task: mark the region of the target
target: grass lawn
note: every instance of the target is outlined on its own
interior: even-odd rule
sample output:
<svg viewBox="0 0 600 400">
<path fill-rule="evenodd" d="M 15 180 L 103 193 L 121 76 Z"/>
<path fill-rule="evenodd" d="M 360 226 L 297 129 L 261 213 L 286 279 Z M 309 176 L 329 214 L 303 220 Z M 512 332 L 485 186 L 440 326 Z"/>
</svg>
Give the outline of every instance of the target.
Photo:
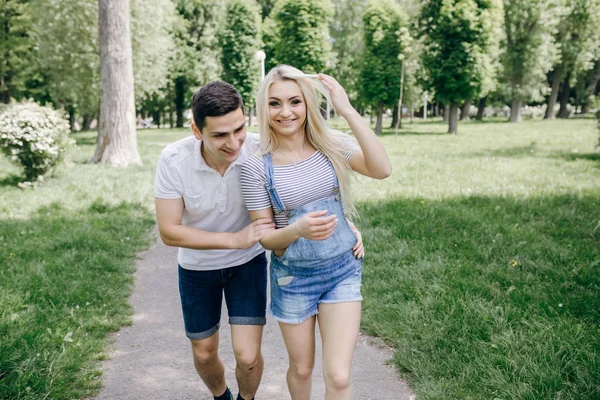
<svg viewBox="0 0 600 400">
<path fill-rule="evenodd" d="M 419 399 L 600 399 L 600 161 L 595 154 L 595 120 L 529 121 L 518 125 L 499 122 L 459 124 L 459 135 L 445 135 L 446 125 L 438 121 L 408 124 L 396 135 L 392 129 L 382 136 L 395 170 L 384 182 L 358 178 L 354 190 L 362 217 L 357 222 L 365 240 L 363 331 L 380 336 L 396 349 L 394 363 L 411 383 Z M 17 170 L 0 157 L 0 399 L 80 398 L 93 394 L 99 386 L 98 360 L 102 358 L 107 334 L 127 322 L 130 309 L 126 301 L 131 289 L 134 253 L 150 244 L 153 221 L 153 174 L 159 151 L 168 143 L 188 134 L 188 130 L 141 130 L 138 139 L 144 166 L 120 169 L 86 164 L 94 150 L 95 133 L 76 134 L 78 145 L 71 165 L 60 168 L 55 177 L 37 189 L 24 191 L 15 187 Z M 339 120 L 332 121 L 337 128 L 345 129 Z"/>
</svg>

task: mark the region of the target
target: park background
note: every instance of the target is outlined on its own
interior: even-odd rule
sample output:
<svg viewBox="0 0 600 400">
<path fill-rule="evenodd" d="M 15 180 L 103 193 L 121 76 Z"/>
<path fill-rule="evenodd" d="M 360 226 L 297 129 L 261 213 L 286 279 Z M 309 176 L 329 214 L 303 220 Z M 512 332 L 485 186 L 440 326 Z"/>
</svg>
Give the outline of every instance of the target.
<svg viewBox="0 0 600 400">
<path fill-rule="evenodd" d="M 394 174 L 384 182 L 358 178 L 353 187 L 362 217 L 356 221 L 365 241 L 363 332 L 378 336 L 395 349 L 394 364 L 420 399 L 600 399 L 600 165 L 596 118 L 600 67 L 600 0 L 518 0 L 360 1 L 354 0 L 266 1 L 156 0 L 111 2 L 107 0 L 1 0 L 0 9 L 0 135 L 0 293 L 0 399 L 81 398 L 95 394 L 101 384 L 100 361 L 106 357 L 107 334 L 130 322 L 127 298 L 131 291 L 135 254 L 154 242 L 153 179 L 159 152 L 170 142 L 189 135 L 188 114 L 192 92 L 214 78 L 234 83 L 244 97 L 251 131 L 255 131 L 254 96 L 263 71 L 284 62 L 310 73 L 329 72 L 345 86 L 355 107 L 372 125 L 387 148 Z M 333 128 L 348 131 L 345 122 L 323 106 Z M 44 140 L 37 130 L 55 138 L 56 151 L 33 145 Z M 42 112 L 33 102 L 48 106 Z"/>
</svg>

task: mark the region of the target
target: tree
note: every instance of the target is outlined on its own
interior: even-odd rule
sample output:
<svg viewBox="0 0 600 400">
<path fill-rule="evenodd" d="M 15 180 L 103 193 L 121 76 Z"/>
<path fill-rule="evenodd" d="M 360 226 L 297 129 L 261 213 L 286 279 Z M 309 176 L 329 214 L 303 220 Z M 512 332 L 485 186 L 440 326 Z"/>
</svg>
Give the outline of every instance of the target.
<svg viewBox="0 0 600 400">
<path fill-rule="evenodd" d="M 362 88 L 361 95 L 365 103 L 376 108 L 377 119 L 375 133 L 380 134 L 382 129 L 382 118 L 385 107 L 393 107 L 399 97 L 401 63 L 399 57 L 403 49 L 400 39 L 400 29 L 405 24 L 403 15 L 399 7 L 390 0 L 377 1 L 371 0 L 367 5 L 363 19 L 365 49 L 360 77 L 360 83 Z"/>
<path fill-rule="evenodd" d="M 56 0 L 34 0 L 32 4 L 33 16 L 35 22 L 33 32 L 38 50 L 37 56 L 40 68 L 48 78 L 48 87 L 53 103 L 60 109 L 65 108 L 68 112 L 72 130 L 76 111 L 89 118 L 98 113 L 100 92 L 99 85 L 98 12 L 98 0 L 75 0 L 67 2 Z"/>
<path fill-rule="evenodd" d="M 203 85 L 217 78 L 221 75 L 220 53 L 216 33 L 223 14 L 223 2 L 216 0 L 177 0 L 176 9 L 180 22 L 174 26 L 175 51 L 170 60 L 169 75 L 173 83 L 174 91 L 174 101 L 176 110 L 176 127 L 183 127 L 183 112 L 189 105 L 194 86 Z"/>
<path fill-rule="evenodd" d="M 561 0 L 504 0 L 505 51 L 502 57 L 507 96 L 511 103 L 510 123 L 521 121 L 520 109 L 524 100 L 539 99 L 545 86 L 546 74 L 553 65 L 557 55 L 556 45 L 552 33 L 558 22 L 561 11 Z"/>
<path fill-rule="evenodd" d="M 129 1 L 125 0 L 118 1 L 104 0 L 99 0 L 99 35 L 101 87 L 100 118 L 96 151 L 91 162 L 97 163 L 101 162 L 113 166 L 125 166 L 142 163 L 138 152 L 135 125 L 135 111 L 134 90 Z"/>
<path fill-rule="evenodd" d="M 33 50 L 33 42 L 30 32 L 32 28 L 31 13 L 31 6 L 29 0 L 0 0 L 0 103 L 8 103 L 11 98 L 19 96 L 25 89 L 26 84 L 28 67 L 32 58 Z"/>
<path fill-rule="evenodd" d="M 487 56 L 492 40 L 493 31 L 491 30 L 493 17 L 501 7 L 500 1 L 492 0 L 485 1 L 461 0 L 429 0 L 424 3 L 420 16 L 420 35 L 425 38 L 422 56 L 422 63 L 439 100 L 449 105 L 449 133 L 457 133 L 457 113 L 459 104 L 473 99 L 481 92 L 483 83 L 487 76 L 492 74 L 490 62 Z"/>
<path fill-rule="evenodd" d="M 329 21 L 333 14 L 333 8 L 329 0 L 308 0 L 304 1 L 290 0 L 283 0 L 270 12 L 277 24 L 278 37 L 274 46 L 275 59 L 280 63 L 292 65 L 306 73 L 316 73 L 325 71 L 330 67 L 331 53 L 331 47 L 328 28 Z"/>
<path fill-rule="evenodd" d="M 172 34 L 174 25 L 180 22 L 176 16 L 175 7 L 172 0 L 131 0 L 132 32 L 132 46 L 135 92 L 136 104 L 140 104 L 145 98 L 155 98 L 163 95 L 160 90 L 166 87 L 168 81 L 169 67 L 169 61 L 173 54 L 175 45 Z"/>
<path fill-rule="evenodd" d="M 253 106 L 255 92 L 258 85 L 260 72 L 258 63 L 254 57 L 260 45 L 259 31 L 261 20 L 260 13 L 257 3 L 253 0 L 231 0 L 227 5 L 224 24 L 218 35 L 220 47 L 222 48 L 221 59 L 223 70 L 222 79 L 231 84 L 239 91 L 246 107 Z"/>
<path fill-rule="evenodd" d="M 581 75 L 581 71 L 587 71 L 593 67 L 593 61 L 600 37 L 597 28 L 600 23 L 600 0 L 566 0 L 564 11 L 555 34 L 555 38 L 559 51 L 559 58 L 551 74 L 551 93 L 548 99 L 545 119 L 554 119 L 554 109 L 558 96 L 560 84 L 566 80 L 574 80 Z M 566 82 L 565 87 L 569 89 L 563 91 L 563 100 L 560 105 L 563 116 L 567 108 L 563 106 L 568 100 L 571 82 Z"/>
<path fill-rule="evenodd" d="M 360 64 L 364 48 L 364 37 L 362 19 L 364 12 L 364 1 L 360 0 L 333 0 L 335 12 L 334 17 L 331 21 L 329 28 L 332 44 L 333 58 L 333 65 L 331 69 L 335 77 L 346 90 L 351 100 L 355 103 L 359 98 L 359 91 Z"/>
</svg>

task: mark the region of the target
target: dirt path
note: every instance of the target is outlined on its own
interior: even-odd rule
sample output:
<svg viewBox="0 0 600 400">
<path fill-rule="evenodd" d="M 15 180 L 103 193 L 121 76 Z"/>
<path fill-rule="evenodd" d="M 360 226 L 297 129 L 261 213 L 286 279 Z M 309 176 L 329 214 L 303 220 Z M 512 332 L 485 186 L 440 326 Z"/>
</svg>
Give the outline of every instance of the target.
<svg viewBox="0 0 600 400">
<path fill-rule="evenodd" d="M 196 374 L 192 364 L 190 345 L 184 333 L 177 286 L 176 249 L 166 247 L 159 239 L 152 249 L 140 255 L 135 276 L 135 289 L 130 301 L 134 307 L 133 324 L 115 334 L 111 359 L 103 363 L 103 388 L 96 400 L 143 400 L 158 399 L 162 400 L 213 399 L 210 394 Z M 374 339 L 360 335 L 353 363 L 353 383 L 355 399 L 399 400 L 412 399 L 412 394 L 406 383 L 400 380 L 394 369 L 386 364 L 392 353 L 384 347 L 373 344 Z M 285 379 L 287 364 L 286 352 L 276 321 L 269 317 L 263 339 L 263 354 L 265 361 L 264 375 L 256 398 L 265 400 L 276 399 L 289 399 Z M 227 380 L 235 395 L 237 391 L 234 375 L 235 361 L 231 350 L 230 331 L 226 317 L 222 319 L 220 353 L 225 363 Z M 318 347 L 313 382 L 313 399 L 324 399 L 324 385 L 322 377 L 320 347 Z"/>
</svg>

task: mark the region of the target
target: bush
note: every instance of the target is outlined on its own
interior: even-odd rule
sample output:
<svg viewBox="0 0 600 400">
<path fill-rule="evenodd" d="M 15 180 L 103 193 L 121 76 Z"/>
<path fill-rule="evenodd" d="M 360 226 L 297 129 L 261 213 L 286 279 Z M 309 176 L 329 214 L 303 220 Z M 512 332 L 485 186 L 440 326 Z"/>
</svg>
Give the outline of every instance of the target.
<svg viewBox="0 0 600 400">
<path fill-rule="evenodd" d="M 25 181 L 31 183 L 43 180 L 44 176 L 51 174 L 56 165 L 60 163 L 66 150 L 74 143 L 69 137 L 69 123 L 60 112 L 33 102 L 24 102 L 22 103 L 14 103 L 0 110 L 0 147 L 11 161 L 23 167 Z"/>
</svg>

